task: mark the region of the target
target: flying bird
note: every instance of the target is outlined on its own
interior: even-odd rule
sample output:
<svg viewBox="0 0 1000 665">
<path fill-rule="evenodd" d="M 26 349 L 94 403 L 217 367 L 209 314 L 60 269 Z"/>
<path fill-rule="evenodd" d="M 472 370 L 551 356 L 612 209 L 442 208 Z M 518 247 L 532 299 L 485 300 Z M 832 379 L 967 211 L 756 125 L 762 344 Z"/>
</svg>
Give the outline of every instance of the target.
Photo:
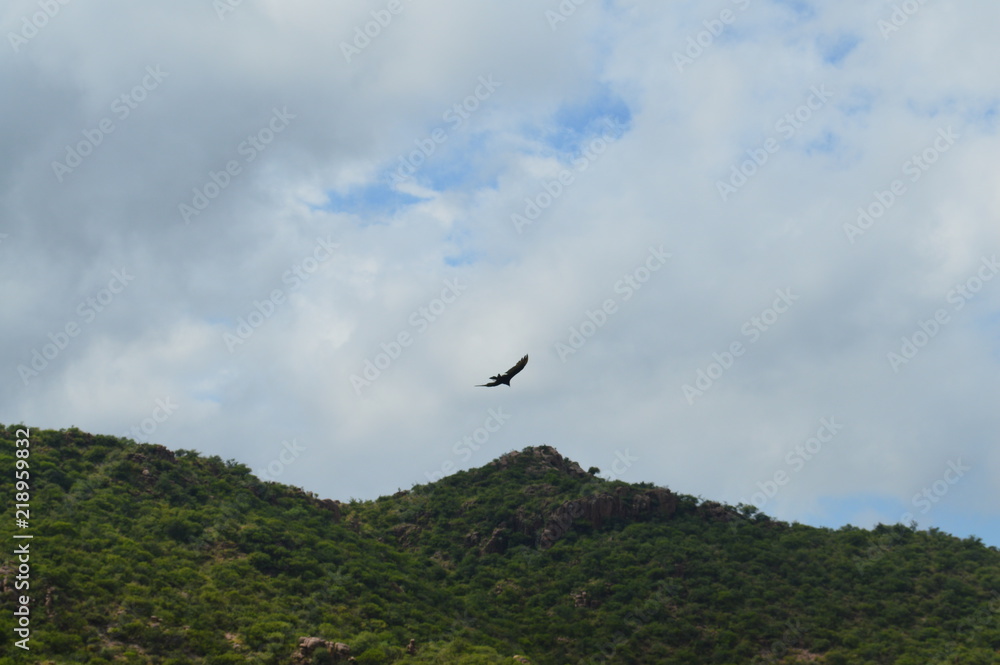
<svg viewBox="0 0 1000 665">
<path fill-rule="evenodd" d="M 511 368 L 505 373 L 496 375 L 491 377 L 490 383 L 478 385 L 474 387 L 494 387 L 502 384 L 510 386 L 510 380 L 525 367 L 528 361 L 528 355 L 525 355 Z"/>
</svg>

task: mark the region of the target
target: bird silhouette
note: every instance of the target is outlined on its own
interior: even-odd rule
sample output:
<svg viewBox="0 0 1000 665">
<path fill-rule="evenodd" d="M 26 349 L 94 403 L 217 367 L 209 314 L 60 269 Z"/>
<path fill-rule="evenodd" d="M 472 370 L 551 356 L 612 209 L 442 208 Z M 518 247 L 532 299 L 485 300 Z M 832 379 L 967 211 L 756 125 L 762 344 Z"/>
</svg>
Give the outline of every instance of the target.
<svg viewBox="0 0 1000 665">
<path fill-rule="evenodd" d="M 525 355 L 511 368 L 505 373 L 492 376 L 490 380 L 492 382 L 485 384 L 480 384 L 474 387 L 494 387 L 502 384 L 505 385 L 510 386 L 510 380 L 525 367 L 528 361 L 528 355 Z"/>
</svg>

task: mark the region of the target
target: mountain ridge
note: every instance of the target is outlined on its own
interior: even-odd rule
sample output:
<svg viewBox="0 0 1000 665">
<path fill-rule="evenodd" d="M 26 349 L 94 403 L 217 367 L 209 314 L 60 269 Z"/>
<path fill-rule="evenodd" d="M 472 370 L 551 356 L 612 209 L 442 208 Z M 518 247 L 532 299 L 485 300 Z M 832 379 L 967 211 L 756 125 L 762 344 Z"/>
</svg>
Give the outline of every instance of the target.
<svg viewBox="0 0 1000 665">
<path fill-rule="evenodd" d="M 324 499 L 291 486 L 260 480 L 239 462 L 72 429 L 31 431 L 33 563 L 30 588 L 33 655 L 51 663 L 287 663 L 323 663 L 349 657 L 360 663 L 552 664 L 577 663 L 880 663 L 908 665 L 943 657 L 959 663 L 1000 662 L 1000 552 L 977 541 L 899 525 L 831 530 L 775 521 L 747 506 L 734 507 L 675 493 L 664 487 L 605 479 L 545 445 L 509 452 L 485 465 L 370 501 Z M 0 427 L 0 466 L 14 468 L 16 426 Z M 17 562 L 8 552 L 3 559 L 1 594 L 11 601 Z M 14 616 L 0 616 L 4 634 L 13 635 Z M 0 654 L 0 665 L 19 661 Z M 14 535 L 9 520 L 0 533 Z"/>
</svg>

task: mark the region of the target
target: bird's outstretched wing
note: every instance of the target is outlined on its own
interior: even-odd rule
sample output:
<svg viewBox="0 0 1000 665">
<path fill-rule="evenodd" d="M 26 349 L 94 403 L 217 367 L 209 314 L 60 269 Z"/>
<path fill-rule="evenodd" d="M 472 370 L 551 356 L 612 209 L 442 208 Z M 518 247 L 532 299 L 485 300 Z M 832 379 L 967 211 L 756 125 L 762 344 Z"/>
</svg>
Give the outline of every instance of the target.
<svg viewBox="0 0 1000 665">
<path fill-rule="evenodd" d="M 525 355 L 511 368 L 503 375 L 508 381 L 521 371 L 526 365 L 528 361 L 528 355 Z"/>
<path fill-rule="evenodd" d="M 512 378 L 524 368 L 528 361 L 528 355 L 524 355 L 515 365 L 502 375 L 498 374 L 491 377 L 490 383 L 484 384 L 480 384 L 474 387 L 493 387 L 504 384 L 509 386 Z"/>
</svg>

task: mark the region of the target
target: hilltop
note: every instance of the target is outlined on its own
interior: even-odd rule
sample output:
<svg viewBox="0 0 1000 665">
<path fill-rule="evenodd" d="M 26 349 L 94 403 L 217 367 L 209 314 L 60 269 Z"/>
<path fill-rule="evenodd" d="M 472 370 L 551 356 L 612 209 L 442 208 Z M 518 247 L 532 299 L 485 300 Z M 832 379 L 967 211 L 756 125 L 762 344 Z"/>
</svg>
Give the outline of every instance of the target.
<svg viewBox="0 0 1000 665">
<path fill-rule="evenodd" d="M 30 593 L 31 653 L 0 656 L 0 665 L 21 662 L 194 664 L 250 663 L 326 663 L 350 657 L 359 663 L 447 664 L 690 663 L 789 663 L 914 665 L 935 662 L 990 664 L 1000 661 L 1000 552 L 977 541 L 900 525 L 830 530 L 776 521 L 747 506 L 734 507 L 683 495 L 649 484 L 605 480 L 546 445 L 510 452 L 486 465 L 371 501 L 339 501 L 257 478 L 238 462 L 78 430 L 31 430 L 30 590 L 14 590 L 19 562 L 9 546 L 0 569 L 5 607 L 15 607 L 19 594 Z M 0 427 L 0 468 L 11 474 L 15 464 L 15 426 Z M 16 617 L 6 611 L 0 625 L 12 644 Z M 7 519 L 0 533 L 13 544 L 14 521 Z"/>
</svg>

